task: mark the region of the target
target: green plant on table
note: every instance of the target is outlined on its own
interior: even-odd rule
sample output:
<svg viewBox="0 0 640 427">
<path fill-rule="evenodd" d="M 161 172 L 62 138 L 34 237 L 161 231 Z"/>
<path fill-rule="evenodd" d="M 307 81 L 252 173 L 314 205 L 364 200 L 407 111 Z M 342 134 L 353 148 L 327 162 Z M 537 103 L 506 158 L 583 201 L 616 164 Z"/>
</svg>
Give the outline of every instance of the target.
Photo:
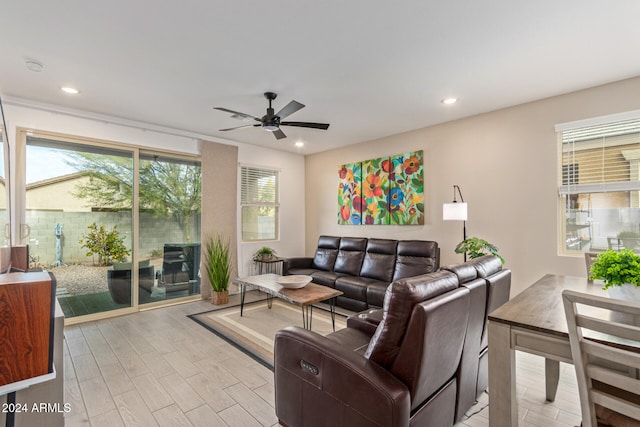
<svg viewBox="0 0 640 427">
<path fill-rule="evenodd" d="M 589 279 L 600 279 L 604 281 L 605 285 L 603 289 L 607 289 L 613 286 L 621 286 L 626 283 L 632 284 L 640 288 L 640 256 L 627 249 L 623 249 L 620 251 L 608 250 L 599 254 L 591 267 Z"/>
<path fill-rule="evenodd" d="M 231 277 L 232 271 L 230 248 L 230 243 L 228 239 L 219 234 L 216 234 L 205 238 L 205 269 L 211 285 L 214 292 L 221 292 L 228 289 L 229 283 Z"/>
<path fill-rule="evenodd" d="M 504 265 L 504 258 L 499 253 L 499 248 L 485 240 L 477 237 L 471 237 L 464 240 L 457 245 L 455 249 L 455 253 L 460 254 L 466 254 L 471 259 L 480 257 L 486 255 L 493 255 L 498 257 Z"/>
<path fill-rule="evenodd" d="M 269 259 L 277 256 L 277 254 L 275 250 L 269 247 L 264 246 L 259 249 L 254 253 L 253 257 L 254 261 L 259 261 L 266 258 Z"/>
</svg>

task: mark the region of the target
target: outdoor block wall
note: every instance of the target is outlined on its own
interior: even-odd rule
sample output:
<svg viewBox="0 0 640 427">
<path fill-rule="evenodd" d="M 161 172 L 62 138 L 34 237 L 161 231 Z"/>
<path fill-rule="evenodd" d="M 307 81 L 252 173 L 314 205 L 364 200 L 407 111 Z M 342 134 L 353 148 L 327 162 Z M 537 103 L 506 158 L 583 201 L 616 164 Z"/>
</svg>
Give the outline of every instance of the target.
<svg viewBox="0 0 640 427">
<path fill-rule="evenodd" d="M 132 224 L 131 213 L 126 211 L 116 212 L 67 212 L 59 211 L 27 210 L 26 215 L 26 221 L 30 228 L 30 232 L 26 242 L 29 246 L 31 260 L 44 267 L 49 266 L 56 262 L 56 224 L 62 224 L 61 248 L 61 260 L 67 264 L 82 263 L 90 263 L 94 261 L 91 256 L 86 256 L 86 249 L 81 247 L 79 242 L 88 232 L 88 226 L 95 222 L 98 226 L 105 225 L 109 231 L 117 224 L 117 229 L 124 238 L 124 243 L 130 250 L 132 246 L 131 236 Z M 165 243 L 184 243 L 186 239 L 183 231 L 175 221 L 170 218 L 159 218 L 150 213 L 141 212 L 140 217 L 140 250 L 139 259 L 150 258 L 152 251 L 157 251 L 161 255 Z M 200 214 L 193 215 L 191 236 L 199 241 L 200 233 Z"/>
</svg>

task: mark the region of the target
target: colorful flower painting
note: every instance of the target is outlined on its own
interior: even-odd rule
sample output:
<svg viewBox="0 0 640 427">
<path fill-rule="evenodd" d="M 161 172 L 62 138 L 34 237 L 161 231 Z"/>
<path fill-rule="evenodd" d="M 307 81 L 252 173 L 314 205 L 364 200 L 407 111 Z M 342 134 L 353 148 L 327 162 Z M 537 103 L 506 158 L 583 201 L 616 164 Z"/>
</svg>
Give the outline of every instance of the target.
<svg viewBox="0 0 640 427">
<path fill-rule="evenodd" d="M 346 164 L 339 167 L 338 207 L 339 205 L 338 224 L 361 224 L 363 212 L 365 208 L 364 201 L 361 194 L 362 188 L 362 162 Z"/>
<path fill-rule="evenodd" d="M 424 224 L 424 177 L 423 150 L 385 157 L 355 163 L 339 166 L 338 211 L 338 224 L 363 224 L 367 225 L 382 224 Z"/>
<path fill-rule="evenodd" d="M 368 225 L 377 224 L 388 224 L 388 201 L 389 179 L 388 171 L 384 170 L 383 163 L 390 158 L 378 158 L 362 162 L 362 167 L 363 185 L 362 192 L 366 206 L 363 223 Z"/>
<path fill-rule="evenodd" d="M 389 182 L 390 186 L 389 193 L 390 224 L 424 224 L 424 181 L 423 150 L 393 156 L 391 159 L 391 165 L 393 169 L 389 176 Z"/>
</svg>

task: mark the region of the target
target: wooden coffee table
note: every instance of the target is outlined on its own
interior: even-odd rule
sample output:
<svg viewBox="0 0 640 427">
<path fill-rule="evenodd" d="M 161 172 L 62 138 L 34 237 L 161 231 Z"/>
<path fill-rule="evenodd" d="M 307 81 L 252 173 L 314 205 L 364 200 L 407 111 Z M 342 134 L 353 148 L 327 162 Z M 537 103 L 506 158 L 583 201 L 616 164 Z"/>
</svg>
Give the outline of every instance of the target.
<svg viewBox="0 0 640 427">
<path fill-rule="evenodd" d="M 302 307 L 303 327 L 311 331 L 313 308 L 312 304 L 323 301 L 329 300 L 329 304 L 333 328 L 335 332 L 335 297 L 344 293 L 329 287 L 311 283 L 300 289 L 288 289 L 277 283 L 277 279 L 282 276 L 275 274 L 263 274 L 261 275 L 250 276 L 233 279 L 233 283 L 240 285 L 241 295 L 241 309 L 240 314 L 243 315 L 243 310 L 246 288 L 250 287 L 265 292 L 267 296 L 268 307 L 271 308 L 273 296 Z"/>
</svg>

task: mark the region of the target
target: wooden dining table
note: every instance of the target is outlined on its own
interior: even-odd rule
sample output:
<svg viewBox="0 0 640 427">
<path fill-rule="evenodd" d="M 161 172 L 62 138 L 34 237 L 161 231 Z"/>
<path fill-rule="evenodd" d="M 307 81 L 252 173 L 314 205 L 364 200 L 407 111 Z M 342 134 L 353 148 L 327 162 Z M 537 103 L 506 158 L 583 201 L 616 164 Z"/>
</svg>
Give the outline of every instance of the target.
<svg viewBox="0 0 640 427">
<path fill-rule="evenodd" d="M 560 369 L 559 362 L 573 363 L 571 353 L 567 325 L 562 302 L 562 290 L 567 289 L 607 297 L 607 292 L 602 290 L 602 282 L 589 283 L 586 278 L 547 274 L 525 290 L 491 313 L 488 318 L 489 362 L 489 424 L 493 427 L 518 425 L 516 394 L 516 374 L 515 351 L 522 351 L 545 357 L 546 400 L 553 401 L 557 391 Z"/>
</svg>

